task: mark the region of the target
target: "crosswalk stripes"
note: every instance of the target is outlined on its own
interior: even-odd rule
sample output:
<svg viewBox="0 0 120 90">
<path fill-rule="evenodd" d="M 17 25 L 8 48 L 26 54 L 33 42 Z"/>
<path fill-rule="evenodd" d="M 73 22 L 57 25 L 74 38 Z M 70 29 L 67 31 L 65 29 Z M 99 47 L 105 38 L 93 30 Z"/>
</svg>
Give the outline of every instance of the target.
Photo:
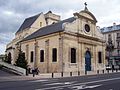
<svg viewBox="0 0 120 90">
<path fill-rule="evenodd" d="M 95 88 L 100 86 L 102 85 L 88 85 L 80 83 L 76 82 L 78 81 L 66 82 L 59 82 L 56 80 L 50 80 L 44 79 L 46 80 L 40 80 L 30 81 L 33 82 L 40 82 L 45 84 L 42 86 L 48 86 L 43 88 L 45 90 L 54 90 L 52 89 L 57 90 L 64 90 L 64 88 L 69 88 L 71 90 L 77 90 L 88 89 Z M 35 89 L 38 90 L 43 90 L 41 89 Z M 56 85 L 57 85 L 57 86 L 56 87 Z M 48 87 L 48 88 L 47 89 L 47 87 Z"/>
<path fill-rule="evenodd" d="M 100 86 L 102 85 L 94 85 L 90 86 L 84 85 L 78 85 L 80 86 L 75 86 L 71 88 L 77 90 L 86 89 L 90 89 L 95 88 Z"/>
<path fill-rule="evenodd" d="M 31 82 L 44 82 L 49 80 L 34 80 L 32 81 L 28 81 Z"/>
</svg>

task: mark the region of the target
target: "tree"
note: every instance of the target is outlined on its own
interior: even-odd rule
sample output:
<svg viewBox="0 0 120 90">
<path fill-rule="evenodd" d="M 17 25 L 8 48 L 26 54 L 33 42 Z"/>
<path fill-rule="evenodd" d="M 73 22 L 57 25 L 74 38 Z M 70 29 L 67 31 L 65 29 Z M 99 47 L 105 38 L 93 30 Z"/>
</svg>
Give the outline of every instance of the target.
<svg viewBox="0 0 120 90">
<path fill-rule="evenodd" d="M 9 51 L 8 55 L 6 54 L 5 53 L 5 58 L 4 62 L 6 62 L 10 64 L 11 64 L 12 59 L 11 58 L 11 53 Z"/>
<path fill-rule="evenodd" d="M 7 61 L 10 65 L 12 60 L 11 57 L 11 53 L 8 53 L 8 59 L 7 57 L 8 60 Z"/>
<path fill-rule="evenodd" d="M 16 62 L 16 66 L 26 69 L 27 69 L 27 65 L 28 67 L 27 63 L 28 64 L 26 60 L 25 59 L 25 53 L 23 53 L 20 49 L 19 53 L 18 58 Z"/>
<path fill-rule="evenodd" d="M 112 39 L 110 38 L 108 38 L 108 42 L 106 47 L 106 51 L 110 52 L 109 53 L 108 62 L 109 63 L 110 58 L 112 55 L 113 50 L 114 52 L 114 46 L 112 42 Z"/>
</svg>

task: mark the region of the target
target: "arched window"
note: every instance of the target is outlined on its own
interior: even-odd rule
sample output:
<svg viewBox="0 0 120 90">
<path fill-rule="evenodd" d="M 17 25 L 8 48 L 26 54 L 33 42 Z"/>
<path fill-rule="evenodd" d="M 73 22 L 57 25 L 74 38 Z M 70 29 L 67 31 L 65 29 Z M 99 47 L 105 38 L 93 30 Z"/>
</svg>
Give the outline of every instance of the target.
<svg viewBox="0 0 120 90">
<path fill-rule="evenodd" d="M 44 50 L 40 50 L 40 62 L 44 62 Z"/>
<path fill-rule="evenodd" d="M 34 54 L 32 50 L 31 52 L 31 62 L 33 62 L 34 56 Z"/>
<path fill-rule="evenodd" d="M 8 54 L 8 63 L 11 64 L 12 59 L 10 51 Z"/>
<path fill-rule="evenodd" d="M 42 22 L 40 22 L 40 27 L 42 27 Z"/>
<path fill-rule="evenodd" d="M 98 63 L 102 63 L 102 52 L 99 51 L 98 54 Z"/>
<path fill-rule="evenodd" d="M 58 49 L 54 48 L 52 50 L 52 60 L 53 62 L 57 62 L 57 50 Z"/>
<path fill-rule="evenodd" d="M 71 63 L 76 63 L 76 49 L 75 48 L 71 48 Z"/>
</svg>

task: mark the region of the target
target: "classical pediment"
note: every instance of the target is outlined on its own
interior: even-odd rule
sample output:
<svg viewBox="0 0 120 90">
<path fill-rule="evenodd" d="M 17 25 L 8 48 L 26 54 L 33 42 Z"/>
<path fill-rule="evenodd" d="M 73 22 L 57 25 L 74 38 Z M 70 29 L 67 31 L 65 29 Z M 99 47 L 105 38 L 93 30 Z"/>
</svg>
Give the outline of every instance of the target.
<svg viewBox="0 0 120 90">
<path fill-rule="evenodd" d="M 83 10 L 78 13 L 74 13 L 74 16 L 77 16 L 79 18 L 85 18 L 95 23 L 97 22 L 96 18 L 95 17 L 92 13 L 87 10 Z"/>
</svg>

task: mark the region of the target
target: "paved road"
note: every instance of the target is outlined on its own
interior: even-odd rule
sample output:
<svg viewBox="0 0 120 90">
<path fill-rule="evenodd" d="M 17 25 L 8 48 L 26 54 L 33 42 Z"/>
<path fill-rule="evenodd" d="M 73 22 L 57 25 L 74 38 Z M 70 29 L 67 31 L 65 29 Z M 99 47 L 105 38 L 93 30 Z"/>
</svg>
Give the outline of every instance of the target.
<svg viewBox="0 0 120 90">
<path fill-rule="evenodd" d="M 0 90 L 120 90 L 120 73 L 115 73 L 111 74 L 97 75 L 86 76 L 74 77 L 59 78 L 51 79 L 45 79 L 29 80 L 25 80 L 23 79 L 15 81 L 4 81 L 0 82 Z"/>
<path fill-rule="evenodd" d="M 0 68 L 0 77 L 11 76 L 17 76 L 15 74 L 6 72 L 5 69 L 3 69 L 1 70 Z"/>
</svg>

